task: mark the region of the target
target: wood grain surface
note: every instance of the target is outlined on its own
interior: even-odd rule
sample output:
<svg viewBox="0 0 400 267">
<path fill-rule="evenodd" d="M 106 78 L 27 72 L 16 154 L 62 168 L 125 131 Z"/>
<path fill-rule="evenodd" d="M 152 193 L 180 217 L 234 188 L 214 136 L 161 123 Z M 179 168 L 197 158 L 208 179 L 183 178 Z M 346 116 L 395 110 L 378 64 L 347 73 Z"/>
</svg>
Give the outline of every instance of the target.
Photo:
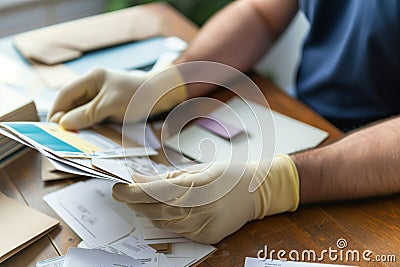
<svg viewBox="0 0 400 267">
<path fill-rule="evenodd" d="M 269 251 L 283 249 L 287 252 L 294 250 L 300 251 L 307 250 L 314 250 L 318 253 L 329 248 L 338 249 L 336 243 L 338 239 L 345 239 L 348 245 L 344 250 L 349 249 L 363 251 L 368 249 L 377 254 L 400 256 L 400 219 L 400 196 L 396 195 L 360 201 L 351 201 L 329 204 L 302 206 L 296 212 L 277 215 L 249 223 L 236 233 L 226 238 L 215 246 L 219 249 L 199 266 L 243 266 L 245 257 L 256 257 L 259 250 L 267 246 Z M 40 155 L 34 151 L 30 151 L 4 167 L 0 171 L 0 190 L 9 196 L 53 217 L 60 219 L 50 207 L 41 199 L 44 195 L 80 180 L 74 179 L 49 182 L 42 182 L 40 176 Z M 34 266 L 36 261 L 65 254 L 69 247 L 76 246 L 81 240 L 63 221 L 60 226 L 49 234 L 0 265 L 13 267 Z M 265 79 L 252 74 L 251 77 L 264 93 L 272 109 L 327 131 L 330 135 L 324 144 L 334 141 L 342 135 L 339 130 L 300 102 L 288 96 Z M 197 31 L 195 25 L 166 4 L 156 3 L 147 6 L 155 15 L 163 18 L 164 33 L 168 35 L 175 35 L 189 42 L 193 39 Z M 360 262 L 348 262 L 339 259 L 333 262 L 326 256 L 323 262 L 339 263 L 364 266 L 397 266 L 396 263 Z M 215 91 L 212 96 L 221 99 L 227 99 L 231 96 L 225 91 Z M 226 207 L 231 209 L 235 212 L 234 207 Z"/>
</svg>

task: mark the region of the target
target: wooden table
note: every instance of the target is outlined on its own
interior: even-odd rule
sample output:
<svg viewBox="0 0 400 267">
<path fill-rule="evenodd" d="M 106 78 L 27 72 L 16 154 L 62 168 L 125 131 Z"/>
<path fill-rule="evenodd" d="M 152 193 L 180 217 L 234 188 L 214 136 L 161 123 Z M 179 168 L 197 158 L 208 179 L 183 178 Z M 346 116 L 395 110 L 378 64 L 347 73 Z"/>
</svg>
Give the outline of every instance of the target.
<svg viewBox="0 0 400 267">
<path fill-rule="evenodd" d="M 243 266 L 245 257 L 257 257 L 257 252 L 268 245 L 268 251 L 284 249 L 288 253 L 292 250 L 298 250 L 300 254 L 304 250 L 313 250 L 320 254 L 322 250 L 337 249 L 336 243 L 338 239 L 345 238 L 348 244 L 348 249 L 363 251 L 369 249 L 376 254 L 400 256 L 399 242 L 400 238 L 400 204 L 399 194 L 385 197 L 359 201 L 350 201 L 332 204 L 314 205 L 300 207 L 297 212 L 278 215 L 249 223 L 236 233 L 226 238 L 217 245 L 218 250 L 201 264 L 201 266 Z M 40 176 L 40 156 L 36 151 L 31 151 L 1 169 L 0 170 L 0 190 L 9 196 L 49 215 L 59 219 L 56 213 L 42 200 L 42 196 L 80 180 L 76 179 L 48 182 L 42 182 Z M 34 266 L 36 261 L 65 254 L 69 247 L 77 246 L 81 239 L 62 221 L 60 226 L 41 239 L 0 265 L 13 267 Z M 343 135 L 340 131 L 297 100 L 292 99 L 266 80 L 253 74 L 252 78 L 265 94 L 271 107 L 275 110 L 325 130 L 331 134 L 325 143 L 331 142 Z M 194 25 L 167 5 L 160 3 L 148 5 L 149 9 L 153 10 L 155 15 L 163 17 L 166 34 L 176 35 L 187 41 L 192 40 L 197 30 Z M 348 264 L 367 266 L 396 266 L 396 263 L 358 262 L 348 262 Z M 226 99 L 227 95 L 222 92 L 215 92 L 214 96 L 221 99 Z M 322 262 L 330 262 L 327 254 Z M 335 263 L 347 263 L 338 259 Z"/>
</svg>

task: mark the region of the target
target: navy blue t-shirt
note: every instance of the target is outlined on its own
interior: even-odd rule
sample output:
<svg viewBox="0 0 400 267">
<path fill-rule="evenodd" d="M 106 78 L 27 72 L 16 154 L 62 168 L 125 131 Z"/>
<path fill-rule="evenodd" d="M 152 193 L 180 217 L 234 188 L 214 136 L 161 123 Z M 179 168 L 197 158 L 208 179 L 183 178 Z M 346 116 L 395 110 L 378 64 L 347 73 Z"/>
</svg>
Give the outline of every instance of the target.
<svg viewBox="0 0 400 267">
<path fill-rule="evenodd" d="M 300 8 L 310 22 L 311 28 L 305 40 L 302 55 L 302 61 L 298 71 L 297 84 L 297 91 L 298 97 L 322 115 L 342 129 L 347 130 L 360 126 L 368 122 L 400 113 L 400 0 L 299 0 Z"/>
</svg>

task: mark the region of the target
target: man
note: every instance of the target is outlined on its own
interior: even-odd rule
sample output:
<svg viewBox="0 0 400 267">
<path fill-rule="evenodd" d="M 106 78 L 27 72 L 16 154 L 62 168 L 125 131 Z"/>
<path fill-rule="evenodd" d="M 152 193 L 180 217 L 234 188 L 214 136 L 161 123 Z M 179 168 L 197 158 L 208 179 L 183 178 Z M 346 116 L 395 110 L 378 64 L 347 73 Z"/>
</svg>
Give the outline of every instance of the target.
<svg viewBox="0 0 400 267">
<path fill-rule="evenodd" d="M 246 72 L 254 65 L 286 28 L 300 8 L 312 25 L 304 44 L 302 62 L 298 73 L 297 90 L 298 97 L 328 119 L 344 130 L 355 128 L 365 123 L 400 113 L 397 98 L 400 81 L 396 76 L 400 71 L 400 39 L 397 34 L 400 23 L 400 3 L 395 0 L 302 1 L 288 0 L 244 0 L 234 2 L 211 19 L 203 28 L 188 49 L 175 63 L 203 60 L 220 62 Z M 201 242 L 214 243 L 237 230 L 247 222 L 277 213 L 296 210 L 299 203 L 307 203 L 366 197 L 397 192 L 400 188 L 399 170 L 400 148 L 399 144 L 400 118 L 393 118 L 348 135 L 340 141 L 324 147 L 292 155 L 275 155 L 270 171 L 268 162 L 247 162 L 244 169 L 238 169 L 229 163 L 217 162 L 205 170 L 189 173 L 179 171 L 166 174 L 162 177 L 184 188 L 180 191 L 167 191 L 169 184 L 162 179 L 137 175 L 134 179 L 141 184 L 130 185 L 116 184 L 113 189 L 114 198 L 129 205 L 132 209 L 150 218 L 155 225 Z M 59 96 L 50 113 L 50 120 L 59 122 L 67 129 L 83 128 L 104 119 L 121 121 L 131 96 L 148 75 L 139 72 L 130 75 L 102 70 L 95 70 L 66 86 Z M 186 200 L 200 198 L 195 189 L 219 179 L 233 176 L 241 172 L 241 178 L 237 185 L 225 195 L 212 203 L 195 207 L 180 205 Z M 167 94 L 160 105 L 156 106 L 155 111 L 162 112 L 187 99 L 207 93 L 211 87 L 192 84 L 180 87 L 172 94 Z M 253 176 L 267 178 L 255 192 L 249 192 L 249 183 Z M 145 192 L 168 192 L 165 199 L 159 201 Z M 185 75 L 176 70 L 169 80 L 186 80 Z M 149 94 L 157 92 L 157 84 L 152 84 Z M 138 118 L 142 115 L 138 106 Z"/>
</svg>

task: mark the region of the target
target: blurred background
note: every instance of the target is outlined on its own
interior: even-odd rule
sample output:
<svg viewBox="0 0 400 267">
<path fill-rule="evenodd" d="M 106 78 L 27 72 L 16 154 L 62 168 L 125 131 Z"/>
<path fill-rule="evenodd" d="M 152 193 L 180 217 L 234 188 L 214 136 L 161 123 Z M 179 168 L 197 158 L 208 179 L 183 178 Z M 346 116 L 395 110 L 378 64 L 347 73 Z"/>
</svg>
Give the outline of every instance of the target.
<svg viewBox="0 0 400 267">
<path fill-rule="evenodd" d="M 158 0 L 88 0 L 84 1 L 80 0 L 0 0 L 0 37 L 8 36 L 17 33 L 53 24 L 129 7 L 154 2 Z M 280 39 L 266 56 L 261 60 L 256 69 L 260 74 L 269 78 L 290 94 L 293 94 L 294 83 L 297 67 L 300 57 L 299 53 L 304 35 L 308 29 L 308 24 L 303 14 L 299 13 L 284 35 Z M 204 24 L 206 20 L 216 12 L 231 2 L 233 0 L 214 0 L 210 1 L 198 0 L 167 0 L 166 2 L 173 6 L 200 27 Z"/>
</svg>

